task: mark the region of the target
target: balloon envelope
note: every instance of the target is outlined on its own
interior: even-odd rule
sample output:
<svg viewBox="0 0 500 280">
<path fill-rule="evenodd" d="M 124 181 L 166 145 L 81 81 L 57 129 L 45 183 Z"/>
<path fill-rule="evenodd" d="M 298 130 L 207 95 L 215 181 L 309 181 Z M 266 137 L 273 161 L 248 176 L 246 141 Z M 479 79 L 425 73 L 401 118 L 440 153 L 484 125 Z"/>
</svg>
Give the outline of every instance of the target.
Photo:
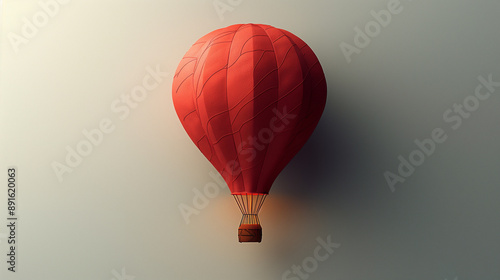
<svg viewBox="0 0 500 280">
<path fill-rule="evenodd" d="M 173 82 L 173 98 L 175 109 L 182 124 L 192 140 L 223 177 L 233 195 L 260 194 L 267 194 L 275 178 L 305 143 L 318 123 L 326 102 L 326 81 L 321 65 L 310 47 L 299 38 L 288 31 L 261 24 L 237 24 L 211 32 L 195 42 L 182 59 L 176 71 Z"/>
</svg>

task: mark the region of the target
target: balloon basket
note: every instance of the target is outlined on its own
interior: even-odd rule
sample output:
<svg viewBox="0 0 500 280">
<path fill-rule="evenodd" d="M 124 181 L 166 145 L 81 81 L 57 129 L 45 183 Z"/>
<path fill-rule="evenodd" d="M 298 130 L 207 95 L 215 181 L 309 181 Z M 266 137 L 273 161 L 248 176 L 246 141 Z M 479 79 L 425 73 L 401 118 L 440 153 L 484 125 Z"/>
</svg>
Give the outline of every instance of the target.
<svg viewBox="0 0 500 280">
<path fill-rule="evenodd" d="M 240 243 L 251 242 L 258 242 L 260 243 L 262 239 L 262 227 L 258 224 L 241 224 L 238 229 L 238 238 Z"/>
</svg>

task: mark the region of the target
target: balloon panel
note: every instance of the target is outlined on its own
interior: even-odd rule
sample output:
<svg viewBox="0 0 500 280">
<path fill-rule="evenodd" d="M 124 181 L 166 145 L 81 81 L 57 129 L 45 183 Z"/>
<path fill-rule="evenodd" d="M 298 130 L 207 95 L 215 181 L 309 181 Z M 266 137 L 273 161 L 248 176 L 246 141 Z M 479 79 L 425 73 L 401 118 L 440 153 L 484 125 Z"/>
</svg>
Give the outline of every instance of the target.
<svg viewBox="0 0 500 280">
<path fill-rule="evenodd" d="M 268 193 L 275 178 L 305 143 L 315 128 L 323 111 L 326 101 L 326 81 L 320 64 L 313 52 L 301 39 L 289 32 L 266 25 L 252 24 L 239 24 L 216 30 L 204 36 L 193 45 L 181 61 L 175 73 L 173 84 L 173 101 L 181 123 L 192 140 L 223 177 L 233 194 Z"/>
</svg>

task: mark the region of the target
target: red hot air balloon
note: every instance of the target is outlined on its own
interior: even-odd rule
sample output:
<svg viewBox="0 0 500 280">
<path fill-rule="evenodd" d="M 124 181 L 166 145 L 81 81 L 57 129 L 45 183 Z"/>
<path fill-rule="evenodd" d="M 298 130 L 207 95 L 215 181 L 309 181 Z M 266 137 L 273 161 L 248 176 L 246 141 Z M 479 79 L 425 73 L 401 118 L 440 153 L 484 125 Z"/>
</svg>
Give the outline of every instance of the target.
<svg viewBox="0 0 500 280">
<path fill-rule="evenodd" d="M 262 229 L 257 215 L 276 177 L 301 148 L 313 132 L 324 110 L 327 89 L 325 77 L 319 61 L 309 46 L 295 35 L 285 30 L 262 24 L 237 24 L 208 33 L 192 45 L 179 64 L 174 77 L 172 89 L 174 106 L 184 128 L 194 143 L 224 178 L 243 215 L 238 231 L 239 242 L 260 242 L 262 237 Z"/>
</svg>

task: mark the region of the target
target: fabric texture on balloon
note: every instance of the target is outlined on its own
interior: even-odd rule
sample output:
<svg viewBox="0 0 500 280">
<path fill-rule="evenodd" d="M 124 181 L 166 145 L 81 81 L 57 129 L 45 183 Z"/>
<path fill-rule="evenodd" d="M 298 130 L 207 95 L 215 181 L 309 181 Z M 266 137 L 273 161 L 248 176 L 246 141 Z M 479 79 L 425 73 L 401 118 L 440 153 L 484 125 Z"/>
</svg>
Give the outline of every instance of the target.
<svg viewBox="0 0 500 280">
<path fill-rule="evenodd" d="M 239 24 L 216 30 L 204 36 L 194 43 L 182 59 L 175 73 L 172 88 L 174 105 L 180 121 L 193 142 L 224 178 L 243 215 L 238 232 L 239 242 L 260 242 L 262 237 L 262 229 L 257 215 L 274 181 L 281 171 L 302 147 L 315 129 L 325 107 L 327 90 L 325 77 L 321 65 L 310 47 L 299 38 L 288 31 L 261 24 Z"/>
<path fill-rule="evenodd" d="M 239 24 L 216 30 L 200 38 L 189 50 L 181 61 L 176 71 L 173 83 L 173 97 L 175 108 L 183 126 L 194 143 L 224 178 L 232 194 L 268 193 L 275 178 L 305 143 L 318 123 L 326 102 L 326 82 L 320 63 L 310 47 L 299 38 L 288 31 L 261 24 Z"/>
</svg>

